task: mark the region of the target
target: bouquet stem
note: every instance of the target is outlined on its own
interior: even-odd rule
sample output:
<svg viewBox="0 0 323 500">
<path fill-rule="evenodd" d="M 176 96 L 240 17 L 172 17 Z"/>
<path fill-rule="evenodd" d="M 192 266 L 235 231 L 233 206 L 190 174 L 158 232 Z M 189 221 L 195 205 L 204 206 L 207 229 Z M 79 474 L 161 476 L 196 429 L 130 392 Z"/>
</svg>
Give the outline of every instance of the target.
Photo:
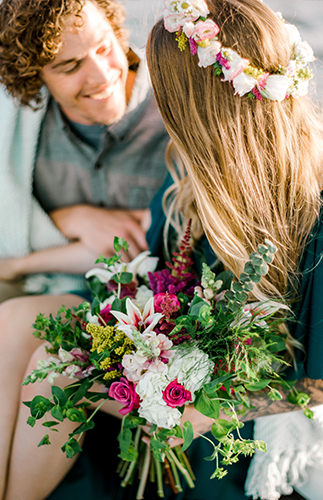
<svg viewBox="0 0 323 500">
<path fill-rule="evenodd" d="M 142 472 L 140 481 L 139 486 L 136 497 L 136 500 L 142 500 L 143 498 L 144 490 L 146 486 L 147 479 L 148 477 L 150 464 L 151 454 L 149 445 L 146 445 L 145 453 L 144 458 Z"/>
<path fill-rule="evenodd" d="M 173 461 L 175 466 L 178 468 L 183 475 L 187 483 L 190 488 L 194 488 L 194 483 L 192 479 L 190 474 L 187 469 L 183 467 L 183 466 L 178 459 L 173 451 L 171 449 L 166 452 L 167 456 L 167 458 Z M 181 491 L 183 490 L 178 490 Z"/>
<path fill-rule="evenodd" d="M 156 472 L 157 484 L 157 495 L 162 498 L 164 498 L 163 482 L 162 475 L 162 469 L 161 464 L 158 460 L 154 459 L 155 468 Z"/>
</svg>

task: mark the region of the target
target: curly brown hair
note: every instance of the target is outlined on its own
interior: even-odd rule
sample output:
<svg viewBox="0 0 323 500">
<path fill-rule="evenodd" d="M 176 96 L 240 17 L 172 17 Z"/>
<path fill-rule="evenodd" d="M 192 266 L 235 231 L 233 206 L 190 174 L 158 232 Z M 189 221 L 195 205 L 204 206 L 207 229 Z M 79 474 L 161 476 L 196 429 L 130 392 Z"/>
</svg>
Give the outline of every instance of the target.
<svg viewBox="0 0 323 500">
<path fill-rule="evenodd" d="M 80 18 L 79 27 L 82 20 L 80 14 L 86 0 L 1 0 L 0 5 L 0 81 L 6 88 L 9 94 L 20 101 L 21 105 L 28 105 L 36 109 L 42 100 L 41 89 L 43 83 L 40 77 L 40 70 L 47 64 L 54 60 L 61 47 L 63 30 L 68 16 L 73 15 Z M 125 16 L 124 7 L 115 0 L 91 0 L 99 6 L 105 13 L 125 53 L 128 51 L 127 38 L 127 32 L 122 26 Z"/>
</svg>

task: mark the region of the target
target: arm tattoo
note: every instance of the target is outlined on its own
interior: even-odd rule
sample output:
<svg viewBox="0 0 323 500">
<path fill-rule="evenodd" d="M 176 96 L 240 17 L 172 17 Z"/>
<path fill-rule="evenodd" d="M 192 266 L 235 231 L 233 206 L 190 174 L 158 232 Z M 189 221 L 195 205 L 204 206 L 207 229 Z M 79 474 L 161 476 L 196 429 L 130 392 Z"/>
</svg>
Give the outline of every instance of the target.
<svg viewBox="0 0 323 500">
<path fill-rule="evenodd" d="M 282 391 L 283 399 L 279 401 L 273 401 L 269 399 L 267 390 L 257 392 L 257 395 L 253 393 L 248 393 L 251 404 L 254 408 L 248 411 L 246 415 L 239 417 L 243 421 L 252 420 L 258 417 L 293 411 L 300 410 L 300 407 L 292 404 L 287 401 L 288 392 Z M 311 398 L 309 406 L 312 407 L 323 404 L 323 380 L 314 380 L 306 378 L 296 382 L 294 387 L 300 392 L 307 393 Z"/>
</svg>

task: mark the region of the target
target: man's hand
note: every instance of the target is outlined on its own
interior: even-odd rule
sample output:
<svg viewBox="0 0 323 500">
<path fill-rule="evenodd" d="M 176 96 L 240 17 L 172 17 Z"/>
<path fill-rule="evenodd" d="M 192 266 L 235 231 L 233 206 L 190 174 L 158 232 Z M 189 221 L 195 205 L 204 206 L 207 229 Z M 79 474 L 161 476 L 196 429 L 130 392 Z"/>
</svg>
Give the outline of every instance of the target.
<svg viewBox="0 0 323 500">
<path fill-rule="evenodd" d="M 119 210 L 100 208 L 87 205 L 76 205 L 55 210 L 49 214 L 54 223 L 63 234 L 70 240 L 79 240 L 87 247 L 98 255 L 102 254 L 107 257 L 114 255 L 113 241 L 115 236 L 121 237 L 129 243 L 129 257 L 132 259 L 141 252 L 147 250 L 147 244 L 145 236 L 146 232 L 145 222 L 149 213 L 148 209 L 144 210 Z"/>
<path fill-rule="evenodd" d="M 0 281 L 15 281 L 22 277 L 23 273 L 21 270 L 21 267 L 22 259 L 18 258 L 7 258 L 3 259 L 0 259 Z"/>
</svg>

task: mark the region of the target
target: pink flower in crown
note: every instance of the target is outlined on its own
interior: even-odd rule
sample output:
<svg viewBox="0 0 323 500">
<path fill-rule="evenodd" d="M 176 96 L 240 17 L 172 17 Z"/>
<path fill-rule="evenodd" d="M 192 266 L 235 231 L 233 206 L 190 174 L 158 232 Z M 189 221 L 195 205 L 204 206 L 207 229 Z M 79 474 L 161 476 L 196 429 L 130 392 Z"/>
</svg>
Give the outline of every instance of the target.
<svg viewBox="0 0 323 500">
<path fill-rule="evenodd" d="M 192 401 L 191 391 L 186 390 L 184 386 L 178 383 L 177 379 L 170 382 L 163 392 L 163 399 L 167 405 L 174 408 L 183 406 L 187 401 Z"/>
<path fill-rule="evenodd" d="M 151 332 L 163 316 L 161 313 L 155 313 L 154 308 L 154 297 L 151 297 L 145 305 L 143 312 L 140 311 L 129 298 L 126 301 L 126 306 L 127 314 L 117 311 L 111 311 L 111 313 L 118 321 L 117 328 L 122 331 L 132 340 L 133 340 L 132 330 L 134 329 L 143 334 Z"/>
<path fill-rule="evenodd" d="M 164 11 L 164 26 L 166 30 L 172 33 L 173 32 L 177 32 L 185 23 L 187 19 L 187 17 L 183 14 L 179 13 L 173 14 L 169 13 L 169 11 Z"/>
<path fill-rule="evenodd" d="M 222 67 L 222 71 L 224 75 L 224 79 L 221 81 L 230 81 L 234 80 L 237 76 L 241 74 L 246 67 L 250 64 L 248 59 L 241 58 L 236 52 L 229 48 L 223 48 L 222 51 L 229 63 L 229 68 Z"/>
<path fill-rule="evenodd" d="M 123 415 L 125 415 L 135 409 L 139 408 L 140 404 L 139 396 L 136 392 L 135 385 L 133 382 L 129 382 L 125 377 L 121 377 L 120 382 L 113 382 L 110 387 L 109 392 L 109 396 L 125 406 L 118 411 Z"/>
<path fill-rule="evenodd" d="M 196 24 L 192 23 L 186 23 L 183 29 L 184 32 L 188 38 L 193 38 L 197 44 L 198 43 L 204 40 L 210 40 L 218 34 L 220 30 L 218 26 L 214 21 L 208 19 L 204 21 L 198 21 Z"/>
<path fill-rule="evenodd" d="M 202 47 L 198 46 L 197 48 L 197 52 L 199 59 L 199 61 L 198 65 L 205 68 L 213 64 L 217 61 L 217 56 L 221 49 L 221 43 L 217 41 L 211 41 L 209 46 L 205 47 Z"/>
</svg>

